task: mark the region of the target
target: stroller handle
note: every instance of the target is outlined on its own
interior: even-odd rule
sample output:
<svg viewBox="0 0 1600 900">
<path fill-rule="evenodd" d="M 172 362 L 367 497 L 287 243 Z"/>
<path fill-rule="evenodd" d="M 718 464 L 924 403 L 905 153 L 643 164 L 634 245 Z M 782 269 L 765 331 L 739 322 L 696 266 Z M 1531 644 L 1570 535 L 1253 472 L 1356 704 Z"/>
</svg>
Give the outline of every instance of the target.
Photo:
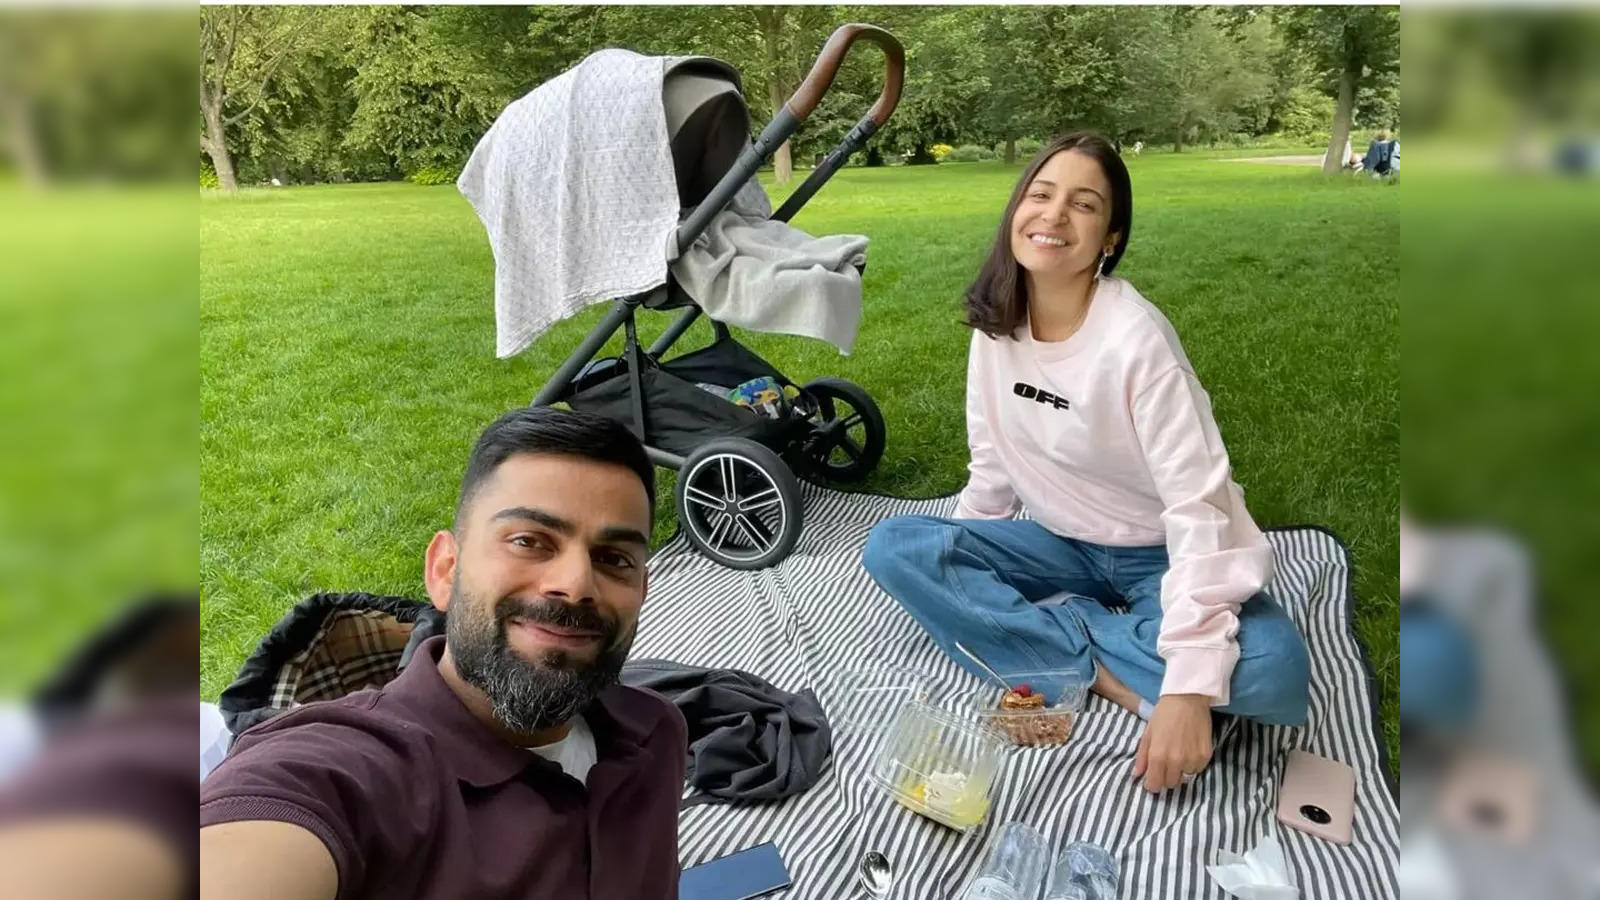
<svg viewBox="0 0 1600 900">
<path fill-rule="evenodd" d="M 905 63 L 903 47 L 895 36 L 882 28 L 865 24 L 846 24 L 835 30 L 826 43 L 809 73 L 784 106 L 801 123 L 812 113 L 830 87 L 851 46 L 860 38 L 878 45 L 883 51 L 885 59 L 885 77 L 880 95 L 868 114 L 878 128 L 886 123 L 899 102 L 903 86 Z"/>
</svg>

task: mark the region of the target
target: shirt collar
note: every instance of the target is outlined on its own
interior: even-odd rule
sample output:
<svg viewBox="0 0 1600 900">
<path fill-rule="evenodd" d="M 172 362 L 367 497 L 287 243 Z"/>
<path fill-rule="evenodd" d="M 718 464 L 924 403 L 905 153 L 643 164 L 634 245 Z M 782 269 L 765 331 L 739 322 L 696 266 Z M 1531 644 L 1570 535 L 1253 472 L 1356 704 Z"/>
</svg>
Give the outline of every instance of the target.
<svg viewBox="0 0 1600 900">
<path fill-rule="evenodd" d="M 438 665 L 445 647 L 445 637 L 439 634 L 424 641 L 406 669 L 384 689 L 385 695 L 405 705 L 430 732 L 443 761 L 461 779 L 479 788 L 496 785 L 514 778 L 530 766 L 546 761 L 526 749 L 509 743 L 476 718 L 440 675 Z M 649 699 L 624 686 L 615 685 L 604 690 L 583 712 L 595 736 L 598 761 L 630 756 L 642 748 L 660 714 Z"/>
</svg>

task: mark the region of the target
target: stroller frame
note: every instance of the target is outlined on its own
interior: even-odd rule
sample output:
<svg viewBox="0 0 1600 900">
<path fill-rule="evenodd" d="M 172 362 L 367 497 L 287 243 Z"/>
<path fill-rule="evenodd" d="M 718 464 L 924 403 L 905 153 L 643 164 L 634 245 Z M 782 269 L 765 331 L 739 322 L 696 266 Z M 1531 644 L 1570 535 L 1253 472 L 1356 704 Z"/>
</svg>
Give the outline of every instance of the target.
<svg viewBox="0 0 1600 900">
<path fill-rule="evenodd" d="M 774 445 L 811 474 L 842 482 L 864 477 L 882 457 L 885 430 L 881 414 L 866 392 L 843 379 L 823 378 L 799 387 L 734 339 L 724 323 L 713 321 L 714 344 L 664 364 L 691 367 L 695 356 L 711 353 L 734 363 L 734 371 L 775 377 L 782 385 L 798 387 L 806 419 L 775 423 L 750 436 L 717 436 L 694 448 L 656 446 L 647 430 L 647 382 L 662 366 L 662 358 L 702 315 L 701 308 L 683 296 L 687 306 L 648 350 L 639 345 L 635 319 L 638 309 L 661 305 L 671 291 L 668 285 L 650 292 L 614 300 L 608 313 L 565 360 L 530 403 L 536 407 L 576 399 L 586 387 L 614 382 L 607 414 L 626 419 L 655 465 L 679 472 L 677 495 L 679 517 L 692 543 L 703 553 L 732 568 L 760 569 L 786 558 L 798 537 L 801 523 L 798 485 L 791 467 L 772 450 Z M 875 103 L 770 218 L 785 223 L 885 124 L 899 101 L 904 79 L 904 52 L 896 37 L 872 25 L 848 24 L 832 33 L 802 84 L 677 228 L 675 242 L 680 251 L 692 244 L 782 143 L 791 138 L 824 97 L 853 43 L 863 39 L 882 48 L 885 60 L 884 84 Z M 625 336 L 623 355 L 609 367 L 596 365 L 595 356 L 621 328 Z M 860 442 L 850 435 L 865 432 Z M 624 386 L 629 397 L 617 396 Z"/>
</svg>

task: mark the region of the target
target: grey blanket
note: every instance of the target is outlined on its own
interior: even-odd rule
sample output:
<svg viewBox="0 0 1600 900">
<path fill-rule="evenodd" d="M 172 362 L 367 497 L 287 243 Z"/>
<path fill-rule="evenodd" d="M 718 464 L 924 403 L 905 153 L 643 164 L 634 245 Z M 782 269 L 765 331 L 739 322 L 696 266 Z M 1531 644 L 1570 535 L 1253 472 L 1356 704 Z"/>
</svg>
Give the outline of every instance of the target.
<svg viewBox="0 0 1600 900">
<path fill-rule="evenodd" d="M 776 800 L 804 791 L 819 780 L 831 756 L 832 731 L 814 693 L 808 689 L 795 693 L 782 691 L 755 675 L 735 670 L 699 668 L 667 661 L 646 659 L 629 662 L 622 672 L 622 683 L 662 694 L 676 705 L 687 721 L 690 740 L 688 782 L 695 791 L 684 803 Z"/>
</svg>

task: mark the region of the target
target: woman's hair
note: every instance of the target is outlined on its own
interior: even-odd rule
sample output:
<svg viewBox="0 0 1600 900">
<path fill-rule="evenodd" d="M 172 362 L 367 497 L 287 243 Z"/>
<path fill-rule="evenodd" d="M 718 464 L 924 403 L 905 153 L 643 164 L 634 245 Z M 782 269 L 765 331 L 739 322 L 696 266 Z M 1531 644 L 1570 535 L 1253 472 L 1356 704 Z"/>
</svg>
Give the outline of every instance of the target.
<svg viewBox="0 0 1600 900">
<path fill-rule="evenodd" d="M 1110 275 L 1125 252 L 1131 229 L 1132 195 L 1129 173 L 1118 152 L 1105 138 L 1095 133 L 1079 132 L 1058 137 L 1045 146 L 1029 164 L 1017 184 L 1002 216 L 995 241 L 976 279 L 967 289 L 964 296 L 965 324 L 992 337 L 1010 336 L 1025 318 L 1028 300 L 1026 284 L 1011 248 L 1011 230 L 1012 220 L 1025 192 L 1045 163 L 1062 151 L 1076 151 L 1088 155 L 1099 163 L 1111 187 L 1109 233 L 1119 234 L 1113 252 L 1105 260 L 1101 274 Z"/>
</svg>

